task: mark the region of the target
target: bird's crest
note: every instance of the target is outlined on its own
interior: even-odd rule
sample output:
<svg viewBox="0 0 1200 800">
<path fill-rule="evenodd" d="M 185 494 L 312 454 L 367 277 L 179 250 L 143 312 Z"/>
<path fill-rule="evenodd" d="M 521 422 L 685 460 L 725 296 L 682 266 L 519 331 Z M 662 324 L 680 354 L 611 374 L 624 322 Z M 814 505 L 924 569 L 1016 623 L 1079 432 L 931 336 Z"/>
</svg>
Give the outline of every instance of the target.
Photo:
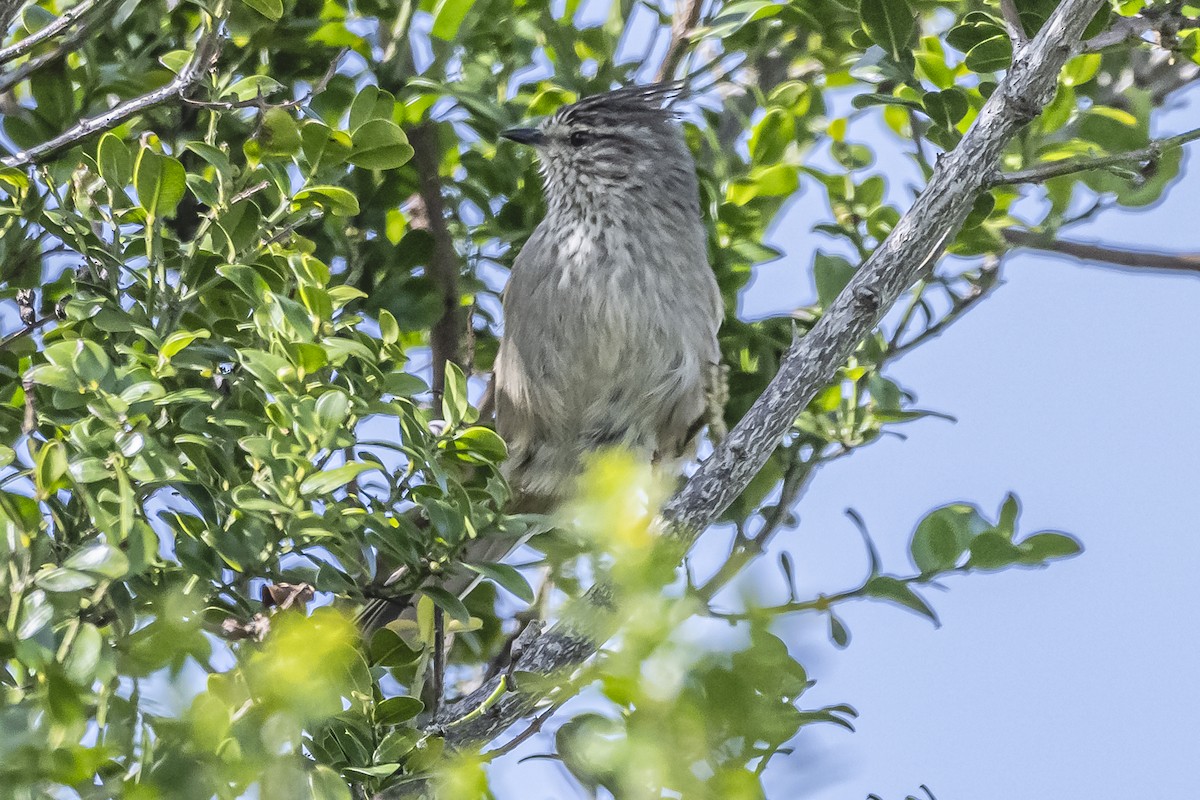
<svg viewBox="0 0 1200 800">
<path fill-rule="evenodd" d="M 648 117 L 666 119 L 674 116 L 673 105 L 684 96 L 686 87 L 682 81 L 624 87 L 605 93 L 589 96 L 559 110 L 555 116 L 562 123 L 573 123 L 610 122 L 614 119 Z"/>
</svg>

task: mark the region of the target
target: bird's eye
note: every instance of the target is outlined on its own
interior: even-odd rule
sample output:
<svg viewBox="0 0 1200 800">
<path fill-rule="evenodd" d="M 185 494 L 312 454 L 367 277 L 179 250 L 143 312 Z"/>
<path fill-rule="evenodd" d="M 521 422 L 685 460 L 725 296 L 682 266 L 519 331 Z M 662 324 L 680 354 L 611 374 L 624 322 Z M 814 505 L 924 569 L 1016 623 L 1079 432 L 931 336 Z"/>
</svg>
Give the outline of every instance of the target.
<svg viewBox="0 0 1200 800">
<path fill-rule="evenodd" d="M 580 147 L 585 145 L 592 140 L 591 134 L 585 131 L 578 130 L 572 132 L 569 137 L 570 144 L 574 147 Z"/>
</svg>

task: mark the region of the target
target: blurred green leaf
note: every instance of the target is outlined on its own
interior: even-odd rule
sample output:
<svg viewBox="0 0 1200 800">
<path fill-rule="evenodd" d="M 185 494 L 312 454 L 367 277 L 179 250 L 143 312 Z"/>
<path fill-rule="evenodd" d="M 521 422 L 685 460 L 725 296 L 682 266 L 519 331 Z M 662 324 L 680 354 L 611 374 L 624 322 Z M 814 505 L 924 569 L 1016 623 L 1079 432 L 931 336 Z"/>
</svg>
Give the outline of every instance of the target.
<svg viewBox="0 0 1200 800">
<path fill-rule="evenodd" d="M 523 575 L 515 568 L 506 564 L 494 563 L 469 563 L 465 565 L 497 584 L 525 602 L 530 603 L 534 601 L 534 591 Z"/>
<path fill-rule="evenodd" d="M 860 0 L 859 13 L 863 27 L 874 42 L 881 47 L 893 58 L 899 60 L 907 50 L 914 39 L 917 31 L 916 16 L 906 0 Z"/>
<path fill-rule="evenodd" d="M 379 468 L 375 465 L 367 463 L 349 463 L 332 469 L 320 471 L 305 478 L 300 487 L 301 494 L 309 496 L 327 494 L 343 487 L 363 472 Z"/>
<path fill-rule="evenodd" d="M 248 7 L 270 20 L 275 21 L 279 20 L 283 14 L 283 5 L 282 0 L 242 0 Z"/>
<path fill-rule="evenodd" d="M 433 22 L 432 35 L 447 42 L 455 39 L 466 16 L 474 4 L 474 0 L 437 0 L 433 13 Z"/>
</svg>

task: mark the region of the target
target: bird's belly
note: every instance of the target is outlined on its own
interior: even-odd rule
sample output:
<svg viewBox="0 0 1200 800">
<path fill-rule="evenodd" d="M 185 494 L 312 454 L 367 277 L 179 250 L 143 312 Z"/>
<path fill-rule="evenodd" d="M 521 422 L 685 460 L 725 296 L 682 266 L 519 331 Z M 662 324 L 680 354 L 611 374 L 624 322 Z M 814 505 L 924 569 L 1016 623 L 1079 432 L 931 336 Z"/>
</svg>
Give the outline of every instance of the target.
<svg viewBox="0 0 1200 800">
<path fill-rule="evenodd" d="M 686 298 L 642 286 L 636 293 L 616 291 L 599 296 L 581 296 L 576 321 L 580 326 L 576 359 L 557 363 L 563 374 L 546 376 L 549 383 L 561 387 L 565 416 L 584 449 L 618 443 L 658 451 L 661 439 L 669 438 L 674 427 L 690 425 L 691 419 L 681 424 L 677 419 L 702 410 L 704 377 L 712 329 L 687 305 Z"/>
</svg>

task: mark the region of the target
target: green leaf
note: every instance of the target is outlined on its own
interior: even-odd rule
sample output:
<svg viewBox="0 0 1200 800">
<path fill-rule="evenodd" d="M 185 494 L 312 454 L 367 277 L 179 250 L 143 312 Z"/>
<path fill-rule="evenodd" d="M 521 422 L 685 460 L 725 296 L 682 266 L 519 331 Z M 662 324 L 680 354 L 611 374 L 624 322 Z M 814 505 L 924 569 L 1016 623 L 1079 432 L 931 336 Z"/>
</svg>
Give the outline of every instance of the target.
<svg viewBox="0 0 1200 800">
<path fill-rule="evenodd" d="M 373 119 L 367 121 L 355 130 L 352 136 L 352 148 L 347 160 L 351 163 L 362 168 L 383 170 L 397 168 L 410 160 L 414 152 L 403 131 L 394 123 L 389 120 Z"/>
<path fill-rule="evenodd" d="M 839 256 L 829 255 L 819 250 L 814 257 L 813 273 L 819 304 L 827 308 L 836 298 L 853 277 L 856 271 L 855 266 L 845 259 Z"/>
<path fill-rule="evenodd" d="M 919 111 L 923 110 L 922 105 L 914 100 L 889 94 L 875 93 L 862 93 L 854 96 L 851 103 L 854 108 L 860 109 L 875 105 L 892 105 Z"/>
<path fill-rule="evenodd" d="M 850 638 L 849 631 L 838 617 L 831 610 L 828 614 L 828 621 L 831 641 L 839 648 L 843 649 L 848 646 Z"/>
<path fill-rule="evenodd" d="M 471 620 L 469 611 L 459 598 L 441 587 L 433 586 L 427 586 L 420 589 L 421 593 L 425 595 L 452 618 L 465 626 L 470 624 Z"/>
<path fill-rule="evenodd" d="M 964 53 L 968 52 L 974 47 L 982 42 L 997 36 L 1008 36 L 1003 26 L 998 20 L 983 12 L 970 12 L 963 17 L 963 21 L 946 33 L 946 43 Z"/>
<path fill-rule="evenodd" d="M 467 14 L 474 4 L 474 0 L 438 0 L 433 12 L 433 24 L 431 33 L 434 37 L 447 41 L 454 40 Z"/>
<path fill-rule="evenodd" d="M 398 696 L 385 699 L 375 704 L 375 720 L 378 725 L 397 725 L 415 717 L 424 709 L 424 703 L 416 697 L 406 696 Z"/>
<path fill-rule="evenodd" d="M 31 638 L 44 628 L 53 619 L 53 609 L 48 601 L 44 592 L 40 590 L 34 590 L 25 595 L 21 603 L 17 623 L 16 635 L 18 640 L 25 640 Z"/>
<path fill-rule="evenodd" d="M 253 267 L 238 265 L 224 265 L 216 269 L 217 274 L 234 284 L 248 299 L 259 303 L 270 294 L 270 288 L 264 279 Z"/>
<path fill-rule="evenodd" d="M 474 422 L 477 418 L 477 413 L 469 404 L 466 378 L 459 366 L 451 362 L 446 362 L 442 408 L 443 418 L 447 423 L 450 429 L 456 429 L 460 424 Z"/>
<path fill-rule="evenodd" d="M 62 129 L 73 115 L 75 108 L 75 98 L 72 81 L 68 74 L 65 59 L 58 58 L 34 72 L 29 80 L 30 90 L 35 103 L 38 116 L 53 126 L 56 131 Z"/>
<path fill-rule="evenodd" d="M 159 351 L 164 358 L 169 359 L 198 339 L 207 339 L 211 334 L 205 330 L 195 331 L 176 331 L 168 336 Z"/>
<path fill-rule="evenodd" d="M 1100 53 L 1090 53 L 1077 56 L 1069 61 L 1064 68 L 1061 78 L 1063 84 L 1070 87 L 1080 86 L 1091 80 L 1097 73 L 1101 65 L 1102 57 Z"/>
<path fill-rule="evenodd" d="M 467 567 L 491 580 L 525 602 L 530 603 L 534 601 L 534 593 L 532 588 L 520 571 L 509 565 L 498 563 L 486 563 L 474 564 L 466 563 Z"/>
<path fill-rule="evenodd" d="M 37 586 L 49 592 L 62 593 L 79 591 L 94 586 L 97 582 L 97 578 L 91 575 L 74 570 L 58 567 L 38 574 L 34 579 Z"/>
<path fill-rule="evenodd" d="M 993 531 L 986 531 L 970 541 L 970 557 L 967 564 L 968 568 L 984 570 L 995 570 L 1004 568 L 1020 562 L 1023 556 L 1022 551 L 1001 534 Z"/>
<path fill-rule="evenodd" d="M 127 146 L 117 135 L 109 132 L 102 136 L 97 148 L 97 162 L 101 176 L 111 189 L 120 189 L 128 184 L 132 176 L 132 157 Z"/>
<path fill-rule="evenodd" d="M 317 400 L 316 411 L 318 419 L 323 427 L 329 430 L 337 429 L 341 427 L 349 415 L 351 404 L 349 396 L 339 390 L 334 389 L 326 392 Z"/>
<path fill-rule="evenodd" d="M 399 341 L 400 333 L 399 326 L 394 315 L 386 309 L 381 309 L 378 316 L 378 323 L 380 331 L 380 337 L 383 342 L 387 344 L 394 344 Z"/>
<path fill-rule="evenodd" d="M 94 624 L 84 622 L 80 624 L 64 663 L 65 672 L 70 680 L 81 685 L 90 685 L 94 678 L 104 647 L 103 637 Z"/>
<path fill-rule="evenodd" d="M 925 112 L 934 123 L 947 130 L 954 130 L 956 125 L 965 117 L 969 110 L 969 104 L 966 93 L 962 89 L 953 88 L 937 92 L 927 92 L 922 99 Z"/>
<path fill-rule="evenodd" d="M 290 112 L 282 108 L 275 107 L 267 110 L 262 116 L 258 138 L 263 156 L 289 157 L 299 151 L 301 144 L 301 136 L 295 120 Z"/>
<path fill-rule="evenodd" d="M 391 113 L 381 115 L 376 113 L 376 109 L 381 105 L 381 97 L 385 98 L 382 102 L 383 106 L 387 104 L 386 97 L 390 97 L 389 93 L 381 92 L 378 87 L 372 84 L 366 84 L 358 93 L 351 104 L 348 116 L 348 126 L 351 133 L 370 119 L 390 119 Z"/>
<path fill-rule="evenodd" d="M 352 141 L 349 135 L 341 131 L 334 131 L 320 122 L 309 120 L 303 123 L 301 129 L 302 148 L 305 158 L 313 170 L 325 167 L 335 167 L 344 163 L 352 148 Z"/>
<path fill-rule="evenodd" d="M 343 487 L 363 472 L 379 468 L 377 464 L 354 462 L 329 470 L 320 471 L 304 479 L 300 487 L 301 494 L 307 496 L 327 494 Z"/>
<path fill-rule="evenodd" d="M 332 769 L 324 764 L 317 764 L 307 771 L 308 795 L 312 800 L 352 800 L 352 795 L 350 789 L 345 780 Z"/>
<path fill-rule="evenodd" d="M 934 510 L 918 523 L 910 544 L 910 552 L 914 562 L 923 574 L 934 574 L 955 568 L 974 538 L 989 528 L 988 524 L 974 507 L 962 504 L 954 504 Z"/>
<path fill-rule="evenodd" d="M 284 88 L 283 84 L 268 75 L 250 75 L 235 82 L 222 92 L 222 99 L 240 102 L 268 97 Z"/>
<path fill-rule="evenodd" d="M 967 54 L 964 62 L 967 68 L 977 73 L 987 73 L 1007 69 L 1010 65 L 1013 53 L 1011 41 L 1007 34 L 1002 33 L 983 41 L 971 48 Z"/>
<path fill-rule="evenodd" d="M 753 162 L 757 164 L 772 164 L 781 160 L 785 154 L 788 146 L 795 140 L 795 117 L 782 109 L 775 108 L 769 110 L 755 127 L 750 138 L 749 147 Z"/>
<path fill-rule="evenodd" d="M 42 496 L 49 496 L 60 489 L 67 488 L 66 476 L 68 465 L 65 446 L 58 440 L 52 440 L 45 443 L 37 453 L 34 472 L 35 482 Z"/>
<path fill-rule="evenodd" d="M 1039 565 L 1051 560 L 1069 557 L 1079 554 L 1083 548 L 1079 541 L 1066 534 L 1054 532 L 1042 532 L 1032 535 L 1018 544 L 1020 552 L 1020 563 L 1028 565 Z"/>
<path fill-rule="evenodd" d="M 901 580 L 891 576 L 878 575 L 869 580 L 864 589 L 864 593 L 869 596 L 887 600 L 909 609 L 931 620 L 937 626 L 941 626 L 936 613 L 908 584 Z"/>
<path fill-rule="evenodd" d="M 410 647 L 401 636 L 389 628 L 382 628 L 371 637 L 369 649 L 371 664 L 386 667 L 398 667 L 416 662 L 421 655 L 421 651 Z"/>
<path fill-rule="evenodd" d="M 477 426 L 473 426 L 455 435 L 452 441 L 454 449 L 479 456 L 487 462 L 497 463 L 504 460 L 507 455 L 507 448 L 502 438 L 494 431 L 488 428 Z M 476 459 L 464 459 L 472 463 Z"/>
<path fill-rule="evenodd" d="M 374 756 L 376 763 L 391 763 L 400 761 L 415 748 L 420 736 L 413 728 L 402 727 L 391 731 L 382 739 L 376 749 Z"/>
<path fill-rule="evenodd" d="M 917 31 L 916 16 L 906 0 L 860 0 L 859 13 L 862 25 L 872 40 L 889 54 L 893 59 L 900 61 L 914 39 Z"/>
<path fill-rule="evenodd" d="M 383 388 L 386 393 L 401 397 L 409 397 L 427 392 L 430 388 L 420 377 L 400 370 L 396 370 L 385 375 L 384 379 Z"/>
<path fill-rule="evenodd" d="M 292 208 L 299 209 L 309 206 L 317 206 L 329 211 L 336 216 L 353 216 L 359 214 L 359 206 L 358 201 L 354 194 L 344 188 L 333 186 L 313 186 L 305 189 L 297 193 L 293 199 Z"/>
<path fill-rule="evenodd" d="M 160 56 L 158 60 L 164 66 L 173 73 L 178 75 L 191 60 L 192 56 L 192 52 L 188 50 L 172 50 Z"/>
<path fill-rule="evenodd" d="M 788 4 L 769 0 L 738 0 L 721 7 L 717 16 L 710 25 L 696 32 L 695 37 L 709 39 L 722 39 L 735 33 L 751 22 L 778 15 L 786 8 Z"/>
<path fill-rule="evenodd" d="M 172 215 L 186 192 L 186 173 L 182 164 L 172 157 L 160 155 L 146 147 L 140 151 L 134 171 L 134 180 L 140 204 L 150 218 L 168 217 Z"/>
<path fill-rule="evenodd" d="M 282 16 L 284 10 L 282 0 L 242 0 L 247 6 L 268 19 L 275 21 L 279 20 Z"/>
<path fill-rule="evenodd" d="M 364 778 L 382 778 L 387 777 L 397 772 L 400 768 L 400 763 L 386 763 L 367 766 L 356 766 L 343 768 L 343 772 L 349 776 L 361 779 Z"/>
<path fill-rule="evenodd" d="M 1017 519 L 1019 515 L 1020 508 L 1018 498 L 1010 492 L 1006 497 L 1001 507 L 998 523 L 995 530 L 1011 540 L 1015 532 Z"/>
<path fill-rule="evenodd" d="M 65 568 L 87 573 L 109 579 L 116 579 L 126 575 L 129 568 L 129 561 L 122 551 L 104 542 L 94 542 L 69 556 L 62 564 Z"/>
</svg>

